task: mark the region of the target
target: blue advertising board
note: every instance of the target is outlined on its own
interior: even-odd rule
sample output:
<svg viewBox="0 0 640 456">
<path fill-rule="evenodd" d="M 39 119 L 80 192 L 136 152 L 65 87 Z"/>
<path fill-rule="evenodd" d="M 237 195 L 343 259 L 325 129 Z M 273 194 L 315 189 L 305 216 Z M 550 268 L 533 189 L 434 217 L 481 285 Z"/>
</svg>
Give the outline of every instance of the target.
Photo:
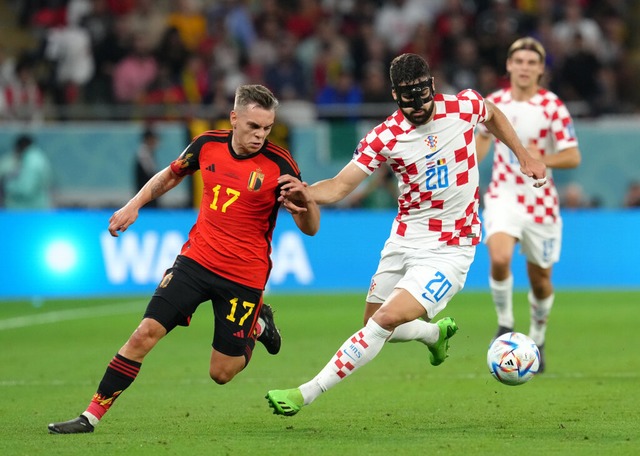
<svg viewBox="0 0 640 456">
<path fill-rule="evenodd" d="M 118 237 L 112 237 L 107 230 L 110 211 L 63 210 L 46 212 L 0 212 L 0 223 L 4 236 L 0 249 L 3 266 L 0 283 L 0 300 L 34 298 L 144 294 L 152 292 L 166 268 L 170 267 L 196 218 L 193 210 L 142 210 L 136 223 Z M 366 292 L 395 213 L 391 211 L 342 211 L 324 209 L 320 232 L 312 238 L 299 232 L 290 216 L 282 212 L 274 235 L 272 257 L 274 265 L 268 285 L 269 292 L 314 292 L 357 291 Z M 640 246 L 633 235 L 633 227 L 640 226 L 640 211 L 587 211 L 565 212 L 562 259 L 554 269 L 554 283 L 557 288 L 582 289 L 595 288 L 640 289 Z M 466 289 L 487 289 L 488 259 L 486 248 L 482 245 L 477 248 L 476 257 L 466 284 Z M 519 288 L 527 288 L 524 259 L 518 255 L 514 267 L 515 286 Z"/>
</svg>

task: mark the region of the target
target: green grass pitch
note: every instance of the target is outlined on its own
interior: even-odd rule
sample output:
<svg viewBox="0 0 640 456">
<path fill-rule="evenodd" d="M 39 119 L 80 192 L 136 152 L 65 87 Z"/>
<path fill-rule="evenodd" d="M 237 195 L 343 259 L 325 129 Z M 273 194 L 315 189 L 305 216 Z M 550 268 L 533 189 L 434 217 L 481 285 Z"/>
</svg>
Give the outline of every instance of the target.
<svg viewBox="0 0 640 456">
<path fill-rule="evenodd" d="M 494 311 L 488 293 L 462 291 L 442 314 L 454 317 L 461 328 L 451 342 L 450 357 L 439 367 L 429 365 L 427 349 L 418 343 L 387 344 L 378 357 L 293 417 L 273 416 L 264 397 L 267 390 L 293 387 L 313 377 L 329 360 L 341 343 L 361 326 L 364 294 L 304 295 L 272 295 L 267 301 L 273 305 L 284 338 L 281 354 L 270 357 L 259 343 L 249 366 L 228 385 L 218 386 L 208 378 L 212 319 L 210 306 L 204 303 L 195 314 L 190 328 L 179 328 L 158 344 L 147 358 L 135 383 L 121 396 L 92 435 L 49 435 L 46 428 L 48 422 L 71 419 L 85 409 L 109 361 L 137 324 L 146 303 L 146 298 L 46 301 L 39 307 L 20 302 L 0 303 L 0 454 L 5 455 L 336 455 L 499 455 L 640 455 L 640 292 L 558 292 L 547 335 L 547 371 L 524 385 L 512 387 L 499 384 L 489 375 L 485 360 L 488 343 L 496 327 Z M 524 292 L 516 294 L 516 330 L 528 332 L 528 313 Z"/>
</svg>

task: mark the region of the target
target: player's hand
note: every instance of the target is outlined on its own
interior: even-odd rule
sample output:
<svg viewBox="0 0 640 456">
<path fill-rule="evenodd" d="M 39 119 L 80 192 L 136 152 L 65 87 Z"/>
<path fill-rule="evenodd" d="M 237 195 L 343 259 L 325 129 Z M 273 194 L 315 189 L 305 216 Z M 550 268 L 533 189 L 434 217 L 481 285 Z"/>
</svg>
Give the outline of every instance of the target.
<svg viewBox="0 0 640 456">
<path fill-rule="evenodd" d="M 532 157 L 528 152 L 527 156 L 523 158 L 520 162 L 520 171 L 527 176 L 533 178 L 536 182 L 532 185 L 537 188 L 541 187 L 545 185 L 547 181 L 546 176 L 546 166 L 540 159 Z"/>
<path fill-rule="evenodd" d="M 110 217 L 109 222 L 108 230 L 113 237 L 119 237 L 118 231 L 122 232 L 126 231 L 129 226 L 135 222 L 138 216 L 138 210 L 128 204 L 122 208 L 117 211 Z"/>
<path fill-rule="evenodd" d="M 307 188 L 309 184 L 289 175 L 283 175 L 278 178 L 278 182 L 281 186 L 280 197 L 279 195 L 278 200 L 287 211 L 292 214 L 299 214 L 307 211 L 307 206 L 312 200 Z"/>
</svg>

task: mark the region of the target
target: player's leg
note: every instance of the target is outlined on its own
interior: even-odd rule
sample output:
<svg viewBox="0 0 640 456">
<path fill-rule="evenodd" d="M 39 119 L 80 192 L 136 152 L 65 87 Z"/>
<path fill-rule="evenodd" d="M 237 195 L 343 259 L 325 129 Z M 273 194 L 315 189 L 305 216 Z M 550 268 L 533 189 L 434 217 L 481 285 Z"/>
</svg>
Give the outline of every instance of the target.
<svg viewBox="0 0 640 456">
<path fill-rule="evenodd" d="M 209 370 L 210 377 L 218 384 L 226 384 L 231 380 L 249 364 L 258 336 L 257 329 L 262 307 L 262 291 L 241 285 L 218 276 L 214 276 L 211 297 L 214 314 L 214 332 Z"/>
<path fill-rule="evenodd" d="M 386 303 L 382 305 L 376 314 L 368 320 L 365 326 L 347 339 L 332 358 L 318 374 L 310 381 L 297 388 L 288 390 L 273 390 L 268 392 L 266 397 L 275 414 L 288 415 L 294 415 L 305 405 L 310 404 L 322 393 L 331 388 L 376 357 L 394 328 L 407 321 L 413 320 L 424 314 L 424 309 L 409 292 L 402 289 L 396 289 Z"/>
<path fill-rule="evenodd" d="M 279 353 L 281 346 L 281 334 L 275 323 L 274 316 L 274 312 L 271 306 L 263 302 L 259 315 L 258 322 L 256 326 L 257 340 L 263 344 L 267 351 L 269 353 L 273 355 Z"/>
<path fill-rule="evenodd" d="M 365 305 L 363 324 L 365 325 L 390 295 L 398 282 L 405 275 L 407 264 L 407 255 L 410 253 L 405 249 L 399 248 L 391 243 L 387 243 L 381 254 L 381 259 L 375 274 L 372 278 Z M 393 343 L 398 342 L 406 342 L 415 340 L 428 344 L 429 334 L 433 332 L 425 320 L 418 319 L 402 324 L 395 328 L 388 341 Z"/>
<path fill-rule="evenodd" d="M 172 268 L 168 269 L 150 301 L 140 324 L 110 362 L 96 391 L 86 410 L 79 417 L 69 421 L 49 424 L 48 428 L 51 433 L 63 434 L 93 432 L 94 428 L 125 389 L 131 385 L 139 373 L 144 357 L 151 351 L 158 341 L 178 325 L 188 326 L 191 314 L 205 297 L 194 280 L 191 266 L 192 260 L 185 261 L 179 256 Z"/>
<path fill-rule="evenodd" d="M 514 326 L 513 301 L 513 277 L 511 271 L 511 265 L 514 251 L 517 239 L 509 234 L 502 232 L 496 232 L 489 237 L 486 242 L 490 259 L 490 273 L 489 282 L 492 298 L 496 311 L 498 325 L 498 329 L 494 337 L 497 337 L 513 330 Z"/>
<path fill-rule="evenodd" d="M 527 269 L 530 285 L 530 291 L 528 295 L 530 306 L 530 322 L 529 335 L 536 343 L 540 351 L 540 364 L 538 372 L 543 372 L 546 366 L 545 353 L 545 346 L 548 318 L 554 303 L 554 291 L 552 283 L 552 266 L 559 261 L 562 241 L 562 221 L 558 220 L 555 224 L 532 224 L 526 230 L 522 239 L 522 250 L 527 258 Z"/>
<path fill-rule="evenodd" d="M 144 358 L 157 343 L 168 332 L 161 324 L 150 318 L 144 318 L 125 344 L 112 359 L 108 365 L 95 393 L 86 409 L 80 416 L 68 421 L 48 424 L 49 433 L 62 434 L 67 434 L 93 432 L 95 427 L 111 407 L 116 399 L 132 384 L 139 372 Z"/>
<path fill-rule="evenodd" d="M 530 280 L 531 290 L 528 294 L 528 298 L 530 305 L 530 322 L 529 335 L 534 341 L 538 347 L 540 352 L 540 363 L 538 371 L 540 373 L 545 370 L 545 343 L 548 318 L 554 302 L 554 294 L 551 280 L 552 268 L 542 268 L 531 263 L 527 263 L 528 274 Z"/>
<path fill-rule="evenodd" d="M 321 394 L 373 359 L 378 354 L 393 331 L 402 325 L 424 316 L 428 319 L 441 311 L 456 293 L 462 288 L 475 252 L 473 247 L 453 247 L 436 255 L 426 252 L 420 252 L 424 257 L 411 259 L 412 264 L 420 264 L 410 268 L 375 314 L 369 319 L 364 327 L 346 340 L 331 360 L 314 379 L 294 389 L 269 391 L 266 397 L 276 414 L 292 415 L 298 412 L 304 405 L 308 405 Z M 448 341 L 457 331 L 457 326 L 452 318 L 444 318 L 435 324 L 424 322 L 428 330 L 428 345 L 432 364 L 437 365 L 443 362 L 447 355 Z"/>
</svg>

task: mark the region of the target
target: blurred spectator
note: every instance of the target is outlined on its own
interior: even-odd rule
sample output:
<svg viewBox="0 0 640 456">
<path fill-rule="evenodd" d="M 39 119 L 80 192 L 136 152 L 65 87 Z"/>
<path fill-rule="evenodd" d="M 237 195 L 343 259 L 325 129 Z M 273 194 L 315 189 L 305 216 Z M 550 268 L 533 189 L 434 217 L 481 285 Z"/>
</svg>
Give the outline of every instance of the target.
<svg viewBox="0 0 640 456">
<path fill-rule="evenodd" d="M 285 24 L 287 31 L 293 35 L 299 42 L 312 35 L 315 31 L 317 24 L 321 22 L 324 12 L 318 0 L 299 0 L 294 3 L 295 7 L 288 16 Z"/>
<path fill-rule="evenodd" d="M 175 27 L 178 31 L 182 41 L 188 50 L 195 51 L 205 39 L 207 35 L 207 21 L 202 9 L 199 1 L 195 0 L 176 0 L 170 3 L 174 6 L 167 19 L 167 25 L 170 27 Z"/>
<path fill-rule="evenodd" d="M 195 54 L 189 56 L 181 75 L 181 84 L 187 102 L 194 104 L 209 103 L 211 100 L 211 78 L 204 59 L 201 55 Z"/>
<path fill-rule="evenodd" d="M 47 33 L 44 53 L 46 58 L 55 65 L 52 85 L 54 100 L 60 104 L 73 104 L 81 100 L 83 88 L 92 79 L 95 69 L 95 64 L 92 52 L 92 45 L 90 36 L 87 30 L 74 23 L 71 23 L 65 27 L 58 27 L 50 29 Z"/>
<path fill-rule="evenodd" d="M 95 49 L 102 45 L 108 39 L 110 31 L 113 29 L 113 25 L 115 18 L 109 9 L 107 0 L 93 0 L 91 9 L 77 22 L 88 32 L 90 39 L 93 53 L 95 59 Z"/>
<path fill-rule="evenodd" d="M 207 17 L 216 16 L 221 16 L 226 32 L 236 45 L 240 51 L 241 54 L 245 59 L 257 38 L 257 33 L 254 27 L 253 19 L 246 0 L 225 0 L 214 3 L 214 6 L 207 11 Z"/>
<path fill-rule="evenodd" d="M 633 207 L 640 207 L 640 181 L 634 181 L 629 184 L 627 191 L 624 198 L 624 207 L 630 208 Z"/>
<path fill-rule="evenodd" d="M 28 56 L 22 56 L 16 65 L 15 70 L 15 74 L 9 77 L 9 81 L 4 87 L 0 87 L 0 118 L 15 120 L 34 122 L 42 121 L 44 116 L 43 109 L 43 93 L 35 77 L 33 59 Z"/>
<path fill-rule="evenodd" d="M 155 53 L 158 64 L 168 69 L 169 77 L 175 82 L 179 81 L 183 70 L 189 57 L 190 53 L 183 42 L 178 31 L 174 26 L 167 28 L 157 48 Z"/>
<path fill-rule="evenodd" d="M 305 66 L 305 71 L 312 73 L 312 77 L 314 86 L 313 89 L 316 94 L 328 85 L 335 85 L 343 72 L 352 72 L 353 66 L 348 41 L 341 36 L 332 21 L 327 20 L 318 25 L 317 34 L 306 40 L 297 48 L 302 51 L 306 47 L 311 47 L 310 43 L 314 48 L 313 52 L 307 57 L 308 63 L 302 62 Z M 296 55 L 300 56 L 302 52 L 297 52 Z"/>
<path fill-rule="evenodd" d="M 430 65 L 438 65 L 441 58 L 440 54 L 439 41 L 435 35 L 431 25 L 425 22 L 420 22 L 416 27 L 415 31 L 412 38 L 401 50 L 402 53 L 412 53 L 417 54 L 427 59 Z"/>
<path fill-rule="evenodd" d="M 403 47 L 409 43 L 413 36 L 417 25 L 422 22 L 430 25 L 434 19 L 433 15 L 435 8 L 422 0 L 391 0 L 384 3 L 381 8 L 377 10 L 374 25 L 376 33 L 379 36 L 386 42 L 393 53 L 399 53 Z"/>
<path fill-rule="evenodd" d="M 370 62 L 365 65 L 364 79 L 362 85 L 363 97 L 362 101 L 365 103 L 388 103 L 391 90 L 389 80 L 385 66 L 378 62 Z"/>
<path fill-rule="evenodd" d="M 168 14 L 166 10 L 166 1 L 152 0 L 136 0 L 134 8 L 124 19 L 129 23 L 127 25 L 129 29 L 145 36 L 151 48 L 155 49 L 159 46 L 162 39 L 168 26 Z"/>
<path fill-rule="evenodd" d="M 136 153 L 135 160 L 135 181 L 136 185 L 135 192 L 136 194 L 148 181 L 152 177 L 159 171 L 156 161 L 156 152 L 158 145 L 158 136 L 151 126 L 146 127 L 142 135 L 141 142 Z M 146 208 L 154 207 L 158 207 L 158 199 L 155 199 L 146 204 Z"/>
<path fill-rule="evenodd" d="M 565 186 L 561 194 L 561 206 L 565 209 L 574 209 L 587 208 L 591 206 L 590 202 L 588 198 L 585 194 L 582 186 L 575 182 L 571 182 Z"/>
<path fill-rule="evenodd" d="M 175 118 L 179 118 L 179 114 L 173 106 L 186 103 L 186 96 L 179 77 L 174 77 L 170 68 L 165 64 L 159 64 L 156 77 L 147 87 L 137 100 L 143 104 L 154 105 L 158 105 L 163 107 L 163 111 L 158 113 L 153 117 L 166 119 Z"/>
<path fill-rule="evenodd" d="M 472 88 L 477 87 L 479 73 L 481 62 L 479 58 L 476 42 L 472 37 L 464 37 L 457 42 L 454 54 L 454 58 L 448 61 L 444 66 L 444 73 L 446 78 L 455 89 L 455 93 L 466 88 Z"/>
<path fill-rule="evenodd" d="M 290 35 L 283 35 L 278 48 L 278 58 L 276 62 L 265 69 L 264 80 L 268 88 L 273 91 L 276 97 L 282 100 L 303 99 L 308 99 L 309 93 L 309 87 L 307 78 L 302 64 L 296 56 L 295 52 L 297 43 L 294 36 Z"/>
<path fill-rule="evenodd" d="M 358 107 L 362 102 L 363 96 L 362 91 L 355 81 L 352 74 L 349 70 L 343 69 L 338 76 L 334 83 L 330 83 L 320 90 L 316 98 L 316 104 L 320 106 L 327 105 L 333 105 L 338 104 L 343 106 L 339 108 L 342 114 L 349 112 L 349 106 Z"/>
<path fill-rule="evenodd" d="M 554 90 L 567 104 L 575 116 L 594 116 L 600 114 L 601 98 L 603 91 L 599 80 L 602 67 L 594 52 L 585 42 L 581 34 L 577 32 L 561 65 L 557 70 L 556 74 L 557 78 L 554 82 Z"/>
<path fill-rule="evenodd" d="M 257 37 L 250 49 L 248 55 L 248 64 L 255 79 L 261 79 L 266 67 L 277 63 L 278 52 L 277 48 L 280 35 L 283 29 L 283 25 L 277 16 L 265 16 L 264 19 L 256 24 L 257 30 Z"/>
<path fill-rule="evenodd" d="M 130 53 L 132 48 L 133 34 L 131 31 L 130 24 L 125 17 L 116 17 L 111 24 L 111 28 L 107 31 L 107 35 L 103 41 L 94 43 L 93 49 L 96 66 L 96 71 L 94 76 L 87 86 L 86 91 L 86 99 L 91 102 L 98 103 L 111 103 L 115 102 L 113 82 L 113 76 L 116 65 Z"/>
<path fill-rule="evenodd" d="M 45 28 L 63 26 L 66 20 L 66 9 L 68 0 L 22 0 L 18 2 L 18 9 L 19 25 L 24 28 L 32 27 L 41 28 Z"/>
<path fill-rule="evenodd" d="M 485 96 L 501 88 L 508 86 L 509 82 L 507 78 L 500 78 L 497 71 L 494 66 L 485 63 L 480 66 L 478 74 L 478 78 L 476 90 L 482 95 Z"/>
<path fill-rule="evenodd" d="M 0 158 L 0 199 L 4 207 L 8 209 L 45 209 L 51 207 L 51 198 L 52 170 L 48 159 L 41 149 L 34 145 L 33 140 L 29 135 L 20 135 L 16 140 L 13 150 Z"/>
<path fill-rule="evenodd" d="M 489 8 L 478 14 L 476 21 L 476 32 L 478 53 L 482 59 L 497 69 L 504 69 L 504 56 L 507 55 L 508 47 L 525 31 L 522 25 L 524 18 L 521 12 L 511 5 L 510 0 L 491 0 Z"/>
<path fill-rule="evenodd" d="M 133 40 L 133 51 L 115 65 L 113 75 L 113 91 L 117 102 L 126 103 L 133 103 L 144 97 L 145 93 L 149 87 L 157 78 L 159 70 L 157 60 L 152 54 L 145 37 L 136 34 Z"/>
<path fill-rule="evenodd" d="M 14 79 L 15 75 L 15 67 L 16 63 L 14 57 L 8 53 L 6 47 L 0 42 L 0 89 L 4 87 Z"/>
<path fill-rule="evenodd" d="M 582 40 L 582 47 L 590 51 L 599 59 L 604 56 L 604 42 L 602 33 L 598 25 L 595 20 L 584 16 L 584 12 L 579 0 L 567 0 L 564 4 L 563 16 L 553 27 L 553 31 L 554 37 L 562 47 L 562 50 L 564 54 L 571 52 L 575 44 L 575 37 L 580 36 Z"/>
<path fill-rule="evenodd" d="M 442 9 L 436 17 L 434 24 L 434 38 L 436 39 L 438 49 L 437 56 L 438 60 L 432 61 L 428 61 L 433 68 L 438 68 L 442 60 L 452 55 L 454 51 L 456 43 L 472 30 L 473 30 L 475 18 L 475 7 L 473 3 L 465 0 L 452 0 L 445 3 Z"/>
<path fill-rule="evenodd" d="M 392 59 L 392 55 L 385 41 L 377 35 L 371 23 L 364 21 L 359 24 L 357 31 L 350 41 L 350 47 L 351 59 L 353 63 L 353 69 L 356 80 L 361 81 L 364 77 L 364 68 L 368 65 L 380 65 L 384 67 L 386 72 Z M 388 79 L 388 75 L 384 76 Z"/>
<path fill-rule="evenodd" d="M 26 50 L 31 55 L 45 55 L 51 65 L 35 64 L 35 76 L 42 89 L 44 99 L 57 104 L 84 102 L 89 105 L 115 102 L 113 75 L 115 66 L 131 52 L 135 35 L 144 36 L 150 51 L 170 68 L 171 81 L 186 88 L 184 78 L 191 78 L 190 100 L 197 100 L 196 91 L 204 95 L 199 100 L 228 99 L 239 83 L 256 82 L 271 86 L 283 100 L 313 101 L 324 86 L 334 82 L 341 70 L 351 70 L 356 83 L 364 88 L 367 67 L 381 64 L 387 68 L 392 57 L 402 52 L 413 52 L 425 56 L 434 68 L 442 68 L 454 90 L 471 86 L 482 91 L 491 86 L 494 75 L 486 64 L 501 72 L 506 45 L 525 33 L 538 38 L 547 50 L 545 79 L 554 78 L 553 90 L 562 85 L 573 91 L 576 100 L 565 97 L 576 115 L 592 115 L 594 110 L 605 113 L 634 112 L 639 109 L 637 48 L 640 41 L 634 26 L 637 13 L 633 2 L 621 0 L 555 2 L 550 0 L 159 0 L 15 0 L 10 2 L 21 24 L 38 43 L 38 48 Z M 570 73 L 575 64 L 588 65 L 586 54 L 593 54 L 601 69 L 580 82 Z M 11 58 L 4 62 L 0 48 L 0 87 L 5 85 Z M 588 100 L 579 84 L 594 87 L 593 78 L 597 80 L 599 95 Z M 576 32 L 582 39 L 581 55 L 574 52 Z M 194 69 L 201 88 L 193 91 Z M 151 79 L 157 82 L 165 78 L 165 70 Z M 202 91 L 201 83 L 208 80 L 209 88 Z M 90 52 L 86 51 L 87 34 L 91 44 Z M 94 112 L 111 112 L 108 108 Z"/>
</svg>

